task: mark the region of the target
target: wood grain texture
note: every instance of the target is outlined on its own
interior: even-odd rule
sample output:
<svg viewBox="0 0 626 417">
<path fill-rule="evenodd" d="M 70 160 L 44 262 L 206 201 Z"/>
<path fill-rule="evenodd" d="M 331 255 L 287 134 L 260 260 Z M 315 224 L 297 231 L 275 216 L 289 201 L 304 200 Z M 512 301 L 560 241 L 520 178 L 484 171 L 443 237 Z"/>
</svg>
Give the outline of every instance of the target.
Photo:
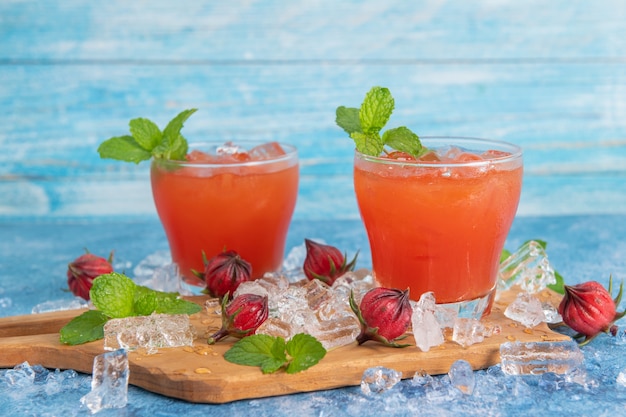
<svg viewBox="0 0 626 417">
<path fill-rule="evenodd" d="M 396 111 L 389 125 L 407 125 L 422 135 L 458 135 L 502 139 L 520 144 L 525 149 L 525 185 L 519 215 L 626 213 L 625 203 L 612 200 L 626 194 L 626 40 L 621 35 L 626 6 L 617 0 L 504 3 L 496 0 L 468 2 L 440 1 L 313 1 L 295 2 L 236 0 L 229 2 L 110 1 L 105 5 L 75 0 L 61 2 L 11 1 L 0 3 L 0 216 L 9 218 L 27 216 L 155 216 L 145 167 L 100 160 L 94 149 L 107 137 L 126 133 L 128 119 L 147 116 L 162 125 L 183 108 L 197 107 L 201 110 L 188 121 L 184 131 L 189 140 L 256 138 L 289 141 L 300 149 L 303 180 L 295 219 L 358 218 L 351 185 L 352 143 L 334 123 L 334 109 L 339 105 L 358 105 L 371 85 L 389 86 L 396 99 Z"/>
<path fill-rule="evenodd" d="M 478 344 L 463 347 L 451 341 L 449 334 L 444 344 L 424 352 L 415 347 L 411 334 L 405 342 L 414 345 L 403 349 L 390 348 L 371 342 L 358 346 L 354 344 L 332 350 L 315 366 L 296 374 L 281 372 L 265 375 L 258 368 L 235 365 L 224 360 L 223 355 L 233 343 L 232 337 L 211 346 L 206 345 L 206 336 L 220 328 L 220 315 L 203 311 L 190 317 L 198 335 L 193 347 L 160 349 L 156 354 L 148 355 L 139 351 L 129 352 L 130 383 L 156 393 L 193 402 L 208 403 L 223 403 L 243 399 L 257 398 L 359 385 L 364 371 L 375 366 L 383 366 L 402 372 L 405 378 L 411 378 L 419 369 L 434 375 L 447 373 L 453 363 L 460 358 L 468 361 L 474 369 L 483 369 L 500 362 L 499 351 L 500 345 L 508 341 L 558 341 L 571 340 L 568 336 L 553 332 L 544 323 L 530 330 L 504 316 L 503 311 L 516 295 L 516 291 L 509 291 L 501 294 L 490 316 L 484 320 L 486 326 L 500 325 L 501 331 Z M 9 368 L 27 360 L 49 368 L 72 369 L 91 374 L 94 357 L 104 352 L 102 340 L 76 346 L 61 345 L 57 333 L 31 335 L 0 337 L 0 366 Z M 539 296 L 542 301 L 557 304 L 560 296 L 544 290 Z M 6 324 L 26 319 L 22 317 L 0 318 L 0 335 Z M 56 316 L 62 324 L 68 314 L 52 313 L 42 318 L 47 321 Z"/>
</svg>

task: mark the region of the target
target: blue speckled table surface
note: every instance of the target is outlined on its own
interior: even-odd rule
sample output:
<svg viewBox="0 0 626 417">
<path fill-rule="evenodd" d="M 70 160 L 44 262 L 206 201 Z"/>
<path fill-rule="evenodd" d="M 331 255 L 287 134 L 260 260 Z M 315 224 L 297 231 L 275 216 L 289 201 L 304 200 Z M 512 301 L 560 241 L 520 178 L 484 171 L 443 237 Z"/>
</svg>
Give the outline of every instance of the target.
<svg viewBox="0 0 626 417">
<path fill-rule="evenodd" d="M 115 250 L 117 261 L 130 269 L 153 252 L 169 249 L 151 199 L 148 166 L 100 160 L 95 150 L 102 139 L 126 133 L 128 119 L 147 116 L 161 125 L 183 108 L 200 108 L 184 127 L 188 140 L 259 138 L 291 142 L 300 149 L 301 181 L 295 214 L 288 236 L 288 250 L 306 237 L 320 238 L 349 252 L 360 250 L 359 266 L 370 267 L 368 245 L 352 189 L 352 143 L 333 122 L 337 105 L 358 105 L 369 86 L 389 86 L 397 102 L 391 124 L 408 126 L 422 135 L 458 135 L 499 139 L 521 144 L 525 153 L 524 187 L 518 213 L 506 245 L 511 248 L 532 237 L 547 240 L 549 259 L 569 283 L 626 278 L 626 39 L 626 5 L 618 0 L 530 2 L 521 3 L 484 0 L 470 2 L 436 1 L 231 1 L 127 2 L 115 0 L 100 4 L 74 0 L 57 2 L 5 1 L 0 3 L 0 317 L 29 313 L 35 305 L 48 300 L 69 298 L 65 278 L 66 264 L 87 248 L 97 254 Z M 590 380 L 584 385 L 543 377 L 515 379 L 498 376 L 498 369 L 477 372 L 478 391 L 472 396 L 417 391 L 408 380 L 383 398 L 368 398 L 356 387 L 215 405 L 186 403 L 130 387 L 128 404 L 124 409 L 102 411 L 101 415 L 154 416 L 189 415 L 397 415 L 621 415 L 626 401 L 626 387 L 616 381 L 626 369 L 626 338 L 602 335 L 583 349 Z M 55 387 L 21 389 L 6 382 L 6 370 L 0 370 L 0 415 L 86 415 L 78 399 L 89 391 L 89 376 L 80 374 Z"/>
</svg>

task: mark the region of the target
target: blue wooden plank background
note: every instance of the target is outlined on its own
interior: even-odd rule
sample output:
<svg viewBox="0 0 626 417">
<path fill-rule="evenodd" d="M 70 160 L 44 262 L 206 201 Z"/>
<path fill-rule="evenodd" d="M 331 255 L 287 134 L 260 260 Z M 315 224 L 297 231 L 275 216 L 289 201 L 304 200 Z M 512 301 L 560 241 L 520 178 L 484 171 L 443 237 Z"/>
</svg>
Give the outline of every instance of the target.
<svg viewBox="0 0 626 417">
<path fill-rule="evenodd" d="M 365 92 L 373 85 L 389 86 L 396 99 L 396 110 L 389 125 L 407 125 L 422 135 L 458 135 L 501 139 L 517 143 L 525 149 L 525 183 L 518 215 L 626 213 L 626 3 L 618 0 L 513 2 L 500 0 L 452 1 L 242 1 L 62 1 L 6 0 L 0 3 L 0 218 L 108 216 L 156 216 L 151 199 L 147 164 L 136 165 L 100 160 L 95 150 L 103 139 L 126 132 L 129 118 L 148 117 L 163 125 L 183 108 L 200 108 L 183 129 L 189 140 L 255 138 L 288 141 L 299 147 L 302 165 L 301 187 L 295 219 L 359 219 L 352 189 L 352 143 L 334 123 L 334 109 L 339 105 L 359 106 Z"/>
</svg>

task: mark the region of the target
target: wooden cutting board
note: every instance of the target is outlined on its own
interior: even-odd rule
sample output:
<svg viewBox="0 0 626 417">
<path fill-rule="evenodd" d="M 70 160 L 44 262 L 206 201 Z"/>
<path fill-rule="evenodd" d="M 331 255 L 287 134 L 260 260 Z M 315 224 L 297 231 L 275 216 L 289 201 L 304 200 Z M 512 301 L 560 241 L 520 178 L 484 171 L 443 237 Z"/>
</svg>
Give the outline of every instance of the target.
<svg viewBox="0 0 626 417">
<path fill-rule="evenodd" d="M 199 336 L 191 347 L 160 349 L 158 353 L 150 355 L 139 352 L 129 352 L 130 383 L 159 394 L 198 403 L 222 403 L 238 400 L 328 389 L 346 386 L 359 385 L 364 371 L 370 367 L 383 366 L 403 372 L 403 378 L 412 378 L 416 371 L 425 371 L 432 375 L 447 373 L 451 365 L 460 358 L 468 361 L 474 369 L 483 369 L 500 362 L 499 345 L 508 341 L 563 341 L 570 337 L 551 331 L 544 323 L 531 330 L 505 317 L 502 312 L 517 294 L 513 290 L 501 294 L 485 323 L 500 325 L 501 332 L 488 338 L 484 342 L 464 348 L 448 339 L 444 344 L 424 352 L 413 346 L 401 349 L 386 347 L 371 341 L 359 346 L 354 344 L 329 351 L 322 361 L 305 371 L 295 374 L 278 373 L 264 375 L 258 368 L 235 365 L 224 360 L 223 355 L 236 339 L 227 338 L 212 346 L 206 345 L 206 335 L 220 327 L 220 317 L 203 311 L 191 316 L 191 323 L 196 327 Z M 26 361 L 49 368 L 70 369 L 91 374 L 94 357 L 104 352 L 102 340 L 76 346 L 65 346 L 58 341 L 58 330 L 75 316 L 81 314 L 84 310 L 67 311 L 0 318 L 0 367 L 9 368 Z M 561 296 L 549 291 L 545 291 L 539 295 L 541 299 L 557 305 Z M 191 300 L 203 305 L 206 298 L 192 296 Z M 410 335 L 405 343 L 415 343 Z"/>
</svg>

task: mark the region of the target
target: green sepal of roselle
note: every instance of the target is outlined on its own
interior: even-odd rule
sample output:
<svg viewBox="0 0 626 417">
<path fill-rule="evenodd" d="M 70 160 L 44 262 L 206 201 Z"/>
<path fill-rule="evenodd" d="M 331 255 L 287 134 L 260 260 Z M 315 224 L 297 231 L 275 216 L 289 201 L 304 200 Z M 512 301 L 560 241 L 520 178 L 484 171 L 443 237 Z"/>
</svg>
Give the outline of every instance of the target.
<svg viewBox="0 0 626 417">
<path fill-rule="evenodd" d="M 398 151 L 405 152 L 417 158 L 426 151 L 417 135 L 405 126 L 386 130 L 381 136 L 381 131 L 388 121 L 394 109 L 395 102 L 388 88 L 375 86 L 367 93 L 360 108 L 356 108 L 341 106 L 336 109 L 336 124 L 349 134 L 354 141 L 358 151 L 366 155 L 375 156 L 381 155 L 387 146 Z"/>
<path fill-rule="evenodd" d="M 410 344 L 399 344 L 395 341 L 404 339 L 407 336 L 402 336 L 390 341 L 386 338 L 378 333 L 378 328 L 373 328 L 368 326 L 363 317 L 360 308 L 355 300 L 353 291 L 351 291 L 349 299 L 349 305 L 357 317 L 361 326 L 362 330 L 360 334 L 356 339 L 359 345 L 360 345 L 369 340 L 374 340 L 381 343 L 386 346 L 398 348 L 404 348 L 410 346 Z"/>
<path fill-rule="evenodd" d="M 197 109 L 189 109 L 181 112 L 169 122 L 162 132 L 155 123 L 145 118 L 136 118 L 129 121 L 130 135 L 117 136 L 108 139 L 101 143 L 98 149 L 101 158 L 118 160 L 137 163 L 153 158 L 160 159 L 183 160 L 188 152 L 188 145 L 187 141 L 180 132 L 185 122 Z"/>
</svg>

